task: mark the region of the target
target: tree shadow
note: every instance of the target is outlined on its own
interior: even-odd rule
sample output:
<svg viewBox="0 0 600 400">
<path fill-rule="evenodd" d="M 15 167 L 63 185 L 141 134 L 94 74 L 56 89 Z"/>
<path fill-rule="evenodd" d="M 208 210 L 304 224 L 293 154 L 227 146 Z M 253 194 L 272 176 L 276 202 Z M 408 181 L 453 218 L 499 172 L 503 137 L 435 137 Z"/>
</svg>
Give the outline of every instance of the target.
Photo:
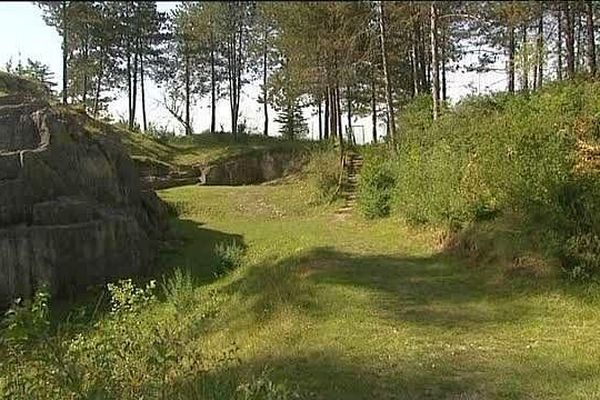
<svg viewBox="0 0 600 400">
<path fill-rule="evenodd" d="M 240 245 L 244 246 L 244 239 L 242 235 L 227 233 L 215 230 L 204 228 L 202 223 L 196 221 L 183 219 L 173 219 L 171 222 L 171 229 L 175 239 L 173 245 L 169 248 L 162 251 L 159 259 L 160 273 L 164 273 L 175 268 L 179 268 L 189 271 L 198 284 L 206 284 L 216 279 L 215 273 L 218 258 L 214 251 L 217 244 L 234 242 Z"/>
<path fill-rule="evenodd" d="M 556 398 L 582 390 L 581 382 L 592 382 L 598 378 L 594 368 L 568 363 L 555 363 L 551 357 L 525 361 L 511 357 L 486 363 L 479 360 L 458 360 L 449 354 L 439 357 L 436 365 L 423 365 L 427 360 L 398 357 L 397 363 L 391 368 L 375 368 L 369 363 L 373 360 L 351 359 L 333 348 L 318 352 L 314 351 L 285 357 L 254 358 L 232 366 L 226 366 L 175 382 L 171 388 L 174 392 L 203 393 L 195 398 L 212 399 L 226 399 L 248 398 L 239 395 L 239 386 L 260 380 L 273 382 L 273 387 L 284 387 L 295 394 L 289 398 L 330 400 L 335 399 L 353 400 L 380 399 L 431 399 L 462 400 Z M 263 393 L 263 397 L 248 397 L 253 398 L 283 398 Z M 573 379 L 565 381 L 566 376 Z"/>
<path fill-rule="evenodd" d="M 272 260 L 248 268 L 245 274 L 232 282 L 224 289 L 231 293 L 238 293 L 251 302 L 250 308 L 257 319 L 262 320 L 287 307 L 299 309 L 310 315 L 322 317 L 334 317 L 339 310 L 320 298 L 320 293 L 339 287 L 353 288 L 368 293 L 369 306 L 382 317 L 394 322 L 409 322 L 424 326 L 465 330 L 478 329 L 500 324 L 516 324 L 528 317 L 532 310 L 525 297 L 515 294 L 512 286 L 499 285 L 495 275 L 485 270 L 470 268 L 443 254 L 420 257 L 386 256 L 378 255 L 360 256 L 337 251 L 327 247 L 322 247 L 282 260 Z M 530 295 L 545 290 L 541 287 L 527 289 Z"/>
<path fill-rule="evenodd" d="M 244 242 L 243 236 L 205 228 L 199 222 L 188 220 L 173 218 L 170 222 L 169 238 L 160 251 L 154 266 L 148 273 L 129 277 L 139 286 L 143 286 L 150 280 L 160 280 L 164 277 L 170 275 L 177 268 L 189 273 L 197 286 L 205 285 L 217 279 L 216 270 L 217 257 L 214 251 L 216 245 L 223 242 L 230 243 L 234 241 L 243 246 Z M 91 285 L 73 296 L 52 298 L 52 320 L 55 325 L 65 321 L 77 324 L 81 319 L 84 326 L 92 318 L 97 319 L 103 317 L 110 308 L 106 284 Z"/>
</svg>

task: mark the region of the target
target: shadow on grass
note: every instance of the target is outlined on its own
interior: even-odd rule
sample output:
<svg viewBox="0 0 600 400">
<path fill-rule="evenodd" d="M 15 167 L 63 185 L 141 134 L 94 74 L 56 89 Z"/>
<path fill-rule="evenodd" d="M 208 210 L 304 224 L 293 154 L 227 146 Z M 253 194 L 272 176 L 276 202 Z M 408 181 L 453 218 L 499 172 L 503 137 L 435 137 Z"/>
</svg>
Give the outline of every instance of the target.
<svg viewBox="0 0 600 400">
<path fill-rule="evenodd" d="M 435 255 L 427 257 L 399 257 L 377 255 L 361 256 L 340 252 L 327 247 L 322 247 L 282 260 L 251 266 L 244 276 L 232 282 L 226 289 L 230 293 L 237 293 L 253 301 L 251 308 L 258 320 L 264 319 L 289 306 L 311 315 L 322 317 L 336 317 L 337 307 L 345 304 L 337 304 L 326 293 L 337 288 L 350 289 L 349 293 L 366 294 L 372 310 L 391 321 L 402 322 L 409 321 L 418 325 L 457 329 L 473 330 L 486 325 L 518 323 L 529 316 L 531 308 L 526 301 L 520 301 L 520 296 L 511 285 L 499 285 L 493 272 L 464 266 L 446 255 Z M 527 288 L 530 295 L 545 288 Z"/>
<path fill-rule="evenodd" d="M 279 348 L 295 342 L 307 331 L 299 325 L 292 329 L 274 333 L 275 347 L 268 339 L 252 345 L 261 355 L 242 362 L 239 366 L 209 378 L 231 380 L 231 376 L 257 376 L 267 367 L 274 382 L 287 382 L 305 398 L 326 399 L 427 399 L 554 398 L 557 393 L 569 394 L 573 389 L 584 390 L 579 382 L 590 381 L 588 389 L 597 384 L 594 366 L 588 362 L 544 351 L 532 352 L 525 350 L 528 325 L 544 315 L 548 311 L 530 303 L 531 298 L 559 288 L 545 285 L 529 286 L 520 281 L 497 283 L 497 270 L 468 267 L 444 254 L 421 257 L 354 255 L 323 247 L 281 260 L 273 260 L 249 267 L 242 276 L 224 289 L 242 296 L 243 312 L 254 313 L 255 324 L 277 328 L 279 316 L 286 312 L 290 319 L 296 311 L 321 326 L 315 335 L 301 338 L 310 345 Z M 498 345 L 500 349 L 445 349 L 444 343 L 458 346 L 473 340 L 489 346 Z M 404 329 L 400 342 L 390 345 L 399 338 L 386 333 L 392 326 Z M 353 315 L 357 308 L 366 308 L 372 321 L 365 324 L 365 314 Z M 506 337 L 497 344 L 485 344 L 485 338 Z M 284 342 L 275 338 L 282 334 L 289 335 Z M 512 343 L 501 344 L 509 337 Z M 400 344 L 407 340 L 413 345 Z"/>
<path fill-rule="evenodd" d="M 202 227 L 203 224 L 191 220 L 171 219 L 171 232 L 172 238 L 170 248 L 162 249 L 156 264 L 152 271 L 147 274 L 128 277 L 141 286 L 152 279 L 161 281 L 163 277 L 169 276 L 177 268 L 189 272 L 197 285 L 208 284 L 216 279 L 215 268 L 217 260 L 214 249 L 218 243 L 230 243 L 234 241 L 239 244 L 243 245 L 244 241 L 241 235 L 226 233 Z M 100 318 L 109 310 L 109 298 L 105 284 L 97 284 L 89 287 L 75 296 L 52 299 L 52 321 L 57 324 L 62 321 L 80 318 L 86 321 L 90 319 L 90 315 L 96 318 Z"/>
<path fill-rule="evenodd" d="M 593 365 L 584 365 L 573 362 L 558 363 L 550 356 L 527 359 L 515 356 L 492 360 L 466 359 L 447 353 L 439 355 L 433 363 L 425 357 L 419 358 L 409 358 L 397 353 L 394 365 L 373 365 L 371 360 L 353 359 L 332 348 L 277 358 L 256 358 L 240 364 L 189 377 L 174 384 L 174 392 L 187 393 L 189 398 L 216 399 L 274 399 L 365 400 L 369 399 L 390 400 L 394 399 L 465 400 L 559 398 L 568 397 L 574 393 L 587 394 L 594 398 L 597 374 Z M 263 387 L 285 387 L 290 396 L 275 396 L 273 391 L 266 390 L 256 397 L 244 397 L 239 390 L 240 384 L 257 381 L 257 379 L 274 383 Z M 388 354 L 372 354 L 374 359 Z"/>
<path fill-rule="evenodd" d="M 175 268 L 180 268 L 189 271 L 199 284 L 207 284 L 215 279 L 215 268 L 218 261 L 214 250 L 216 245 L 220 243 L 230 243 L 235 242 L 240 245 L 244 246 L 244 239 L 241 235 L 222 232 L 202 227 L 203 224 L 192 220 L 178 219 L 173 219 L 171 223 L 172 230 L 178 242 L 175 249 L 163 251 L 160 257 L 159 264 L 161 267 L 160 273 L 166 273 Z"/>
</svg>

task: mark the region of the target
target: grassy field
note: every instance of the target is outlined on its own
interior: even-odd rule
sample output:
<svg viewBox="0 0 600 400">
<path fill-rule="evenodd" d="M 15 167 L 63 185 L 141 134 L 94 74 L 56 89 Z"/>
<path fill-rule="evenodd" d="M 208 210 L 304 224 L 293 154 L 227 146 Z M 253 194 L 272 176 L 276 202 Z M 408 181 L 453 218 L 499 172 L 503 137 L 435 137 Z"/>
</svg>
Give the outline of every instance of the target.
<svg viewBox="0 0 600 400">
<path fill-rule="evenodd" d="M 162 255 L 165 272 L 175 269 L 192 272 L 191 277 L 172 280 L 164 296 L 130 314 L 108 314 L 59 334 L 21 353 L 13 366 L 3 365 L 11 354 L 1 353 L 0 391 L 10 398 L 313 399 L 600 399 L 599 348 L 598 341 L 600 300 L 591 293 L 556 280 L 535 280 L 510 276 L 495 265 L 470 266 L 436 250 L 437 232 L 410 228 L 393 219 L 367 221 L 352 215 L 342 217 L 333 213 L 339 204 L 317 207 L 306 205 L 305 187 L 294 181 L 283 184 L 239 187 L 180 187 L 159 192 L 180 213 L 172 225 L 181 241 Z M 214 246 L 234 241 L 247 247 L 240 268 L 216 278 Z M 39 385 L 39 391 L 24 388 L 10 393 L 7 389 L 16 376 Z M 64 352 L 52 350 L 49 357 L 46 343 L 58 343 L 50 349 L 65 348 Z"/>
<path fill-rule="evenodd" d="M 169 255 L 167 263 L 191 268 L 206 279 L 212 261 L 203 254 L 208 243 L 235 238 L 248 246 L 245 266 L 234 273 L 209 285 L 227 297 L 202 341 L 208 352 L 235 343 L 239 362 L 235 368 L 243 375 L 257 375 L 267 367 L 272 381 L 283 382 L 303 397 L 322 399 L 383 399 L 442 398 L 461 399 L 520 398 L 545 399 L 562 398 L 583 399 L 600 398 L 599 347 L 595 339 L 600 326 L 598 301 L 591 295 L 581 294 L 581 288 L 568 288 L 556 281 L 535 281 L 508 276 L 498 267 L 482 265 L 469 267 L 434 250 L 435 232 L 416 232 L 391 219 L 368 223 L 357 217 L 339 218 L 331 209 L 307 208 L 302 202 L 301 190 L 293 185 L 229 188 L 186 187 L 162 191 L 161 196 L 181 210 L 181 220 L 175 226 L 190 238 L 182 253 Z"/>
</svg>

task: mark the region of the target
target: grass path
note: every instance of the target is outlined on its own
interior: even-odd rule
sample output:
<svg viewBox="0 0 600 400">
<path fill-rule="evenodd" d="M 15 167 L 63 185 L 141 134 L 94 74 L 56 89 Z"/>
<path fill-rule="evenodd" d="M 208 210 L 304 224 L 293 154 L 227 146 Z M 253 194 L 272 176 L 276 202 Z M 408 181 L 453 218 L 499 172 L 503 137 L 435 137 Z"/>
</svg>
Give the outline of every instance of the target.
<svg viewBox="0 0 600 400">
<path fill-rule="evenodd" d="M 592 296 L 580 296 L 581 289 L 565 287 L 563 283 L 509 278 L 494 266 L 469 266 L 440 254 L 434 249 L 435 234 L 427 231 L 416 232 L 393 220 L 367 222 L 354 215 L 342 220 L 334 217 L 335 204 L 328 208 L 306 208 L 302 189 L 295 185 L 239 187 L 185 187 L 161 191 L 161 195 L 181 212 L 176 228 L 188 239 L 182 251 L 165 255 L 165 264 L 189 267 L 205 282 L 210 282 L 211 246 L 219 241 L 236 239 L 248 246 L 247 265 L 228 276 L 208 284 L 228 297 L 202 340 L 206 351 L 220 351 L 235 343 L 240 361 L 234 368 L 238 374 L 256 375 L 268 368 L 272 380 L 285 383 L 304 398 L 327 399 L 600 399 L 600 346 L 596 338 L 600 329 L 599 302 Z M 221 371 L 223 375 L 234 373 L 230 369 Z"/>
</svg>

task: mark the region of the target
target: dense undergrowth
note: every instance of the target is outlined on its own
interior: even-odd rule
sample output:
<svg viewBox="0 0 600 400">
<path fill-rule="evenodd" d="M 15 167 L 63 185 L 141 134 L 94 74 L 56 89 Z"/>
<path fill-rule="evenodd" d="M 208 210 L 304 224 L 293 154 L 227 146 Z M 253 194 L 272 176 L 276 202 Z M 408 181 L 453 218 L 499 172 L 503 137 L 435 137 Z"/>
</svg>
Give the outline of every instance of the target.
<svg viewBox="0 0 600 400">
<path fill-rule="evenodd" d="M 304 179 L 310 188 L 310 202 L 314 204 L 320 204 L 332 202 L 339 194 L 340 175 L 342 171 L 342 167 L 340 161 L 339 150 L 335 148 L 331 142 L 315 148 L 310 152 L 307 165 L 304 169 L 305 175 Z"/>
<path fill-rule="evenodd" d="M 65 318 L 56 318 L 51 309 L 51 299 L 46 290 L 41 288 L 32 300 L 15 303 L 9 310 L 2 321 L 0 340 L 0 398 L 11 399 L 237 399 L 243 400 L 260 399 L 284 400 L 293 398 L 294 392 L 284 384 L 271 382 L 267 370 L 250 377 L 236 374 L 235 369 L 239 362 L 237 345 L 233 342 L 222 348 L 206 351 L 202 345 L 202 338 L 226 300 L 226 295 L 216 290 L 200 289 L 195 277 L 189 270 L 176 268 L 159 282 L 152 280 L 145 284 L 137 284 L 130 279 L 109 283 L 93 309 L 76 308 Z M 239 244 L 222 242 L 214 248 L 215 258 L 214 276 L 221 277 L 242 265 L 243 250 Z"/>
<path fill-rule="evenodd" d="M 564 270 L 573 278 L 589 278 L 600 271 L 600 177 L 596 162 L 600 154 L 600 84 L 585 82 L 551 84 L 539 92 L 515 95 L 502 94 L 467 98 L 434 123 L 430 116 L 428 99 L 423 97 L 411 104 L 401 113 L 398 154 L 389 158 L 384 147 L 365 150 L 365 164 L 359 185 L 359 204 L 366 217 L 378 217 L 393 213 L 413 223 L 443 225 L 453 233 L 451 242 L 469 253 L 490 258 L 499 257 L 518 264 L 524 259 L 534 257 L 544 260 L 558 259 Z"/>
</svg>

